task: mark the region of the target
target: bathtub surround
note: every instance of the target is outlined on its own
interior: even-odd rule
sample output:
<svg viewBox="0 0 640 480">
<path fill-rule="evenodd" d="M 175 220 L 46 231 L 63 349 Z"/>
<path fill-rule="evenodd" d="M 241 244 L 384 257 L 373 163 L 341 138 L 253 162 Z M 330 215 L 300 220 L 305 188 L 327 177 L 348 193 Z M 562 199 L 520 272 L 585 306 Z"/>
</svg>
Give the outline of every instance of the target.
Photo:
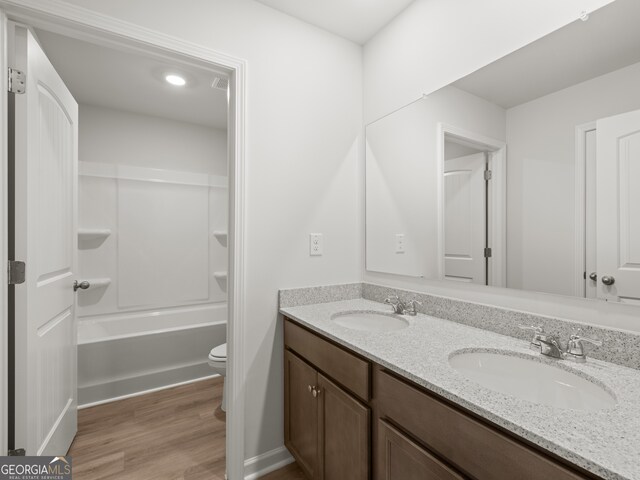
<svg viewBox="0 0 640 480">
<path fill-rule="evenodd" d="M 226 130 L 90 105 L 81 105 L 79 147 L 79 278 L 90 281 L 91 287 L 78 293 L 78 362 L 79 406 L 86 406 L 215 375 L 206 362 L 211 347 L 226 342 L 227 292 L 226 277 L 215 276 L 218 271 L 226 273 L 228 260 L 226 239 L 213 232 L 227 232 L 227 151 Z"/>
<path fill-rule="evenodd" d="M 586 324 L 575 321 L 533 314 L 521 311 L 507 309 L 430 294 L 366 283 L 358 284 L 312 287 L 280 290 L 280 308 L 288 308 L 316 303 L 318 304 L 351 299 L 358 297 L 341 295 L 345 290 L 354 293 L 358 290 L 356 285 L 361 285 L 362 294 L 361 298 L 381 303 L 390 296 L 396 295 L 406 300 L 415 299 L 421 302 L 416 308 L 419 313 L 508 336 L 530 342 L 531 332 L 520 330 L 519 325 L 533 326 L 542 325 L 545 332 L 557 334 L 565 342 L 577 327 L 585 337 L 596 338 L 605 342 L 602 347 L 597 348 L 585 344 L 585 350 L 589 357 L 640 370 L 640 337 L 639 333 Z M 333 292 L 337 295 L 332 299 L 326 292 Z M 310 303 L 309 299 L 319 299 Z"/>
</svg>

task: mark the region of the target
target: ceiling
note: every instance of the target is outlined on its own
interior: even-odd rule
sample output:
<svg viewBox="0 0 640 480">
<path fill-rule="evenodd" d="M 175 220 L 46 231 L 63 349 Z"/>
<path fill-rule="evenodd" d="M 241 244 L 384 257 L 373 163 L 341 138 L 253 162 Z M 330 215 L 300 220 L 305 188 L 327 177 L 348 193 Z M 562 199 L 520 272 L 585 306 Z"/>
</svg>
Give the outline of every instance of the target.
<svg viewBox="0 0 640 480">
<path fill-rule="evenodd" d="M 100 106 L 222 129 L 227 129 L 227 91 L 211 87 L 214 78 L 222 74 L 190 66 L 177 66 L 157 59 L 100 46 L 37 29 L 36 35 L 48 57 L 78 103 Z M 187 78 L 187 86 L 175 87 L 165 83 L 164 75 L 175 72 Z"/>
<path fill-rule="evenodd" d="M 507 109 L 635 63 L 640 62 L 640 29 L 637 24 L 640 17 L 640 0 L 618 0 L 590 14 L 589 20 L 585 22 L 578 20 L 523 48 L 455 82 L 455 86 Z"/>
<path fill-rule="evenodd" d="M 335 34 L 353 41 L 359 44 L 364 44 L 415 0 L 255 0 L 275 9 Z"/>
</svg>

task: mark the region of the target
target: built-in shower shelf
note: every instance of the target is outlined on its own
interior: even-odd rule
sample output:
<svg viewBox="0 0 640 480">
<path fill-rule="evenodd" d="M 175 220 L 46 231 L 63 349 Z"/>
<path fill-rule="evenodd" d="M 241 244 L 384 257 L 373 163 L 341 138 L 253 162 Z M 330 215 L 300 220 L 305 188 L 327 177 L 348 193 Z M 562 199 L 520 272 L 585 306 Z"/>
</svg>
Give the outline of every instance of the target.
<svg viewBox="0 0 640 480">
<path fill-rule="evenodd" d="M 218 272 L 213 272 L 213 276 L 218 280 L 226 280 L 228 276 L 228 273 L 225 271 L 216 271 Z"/>
<path fill-rule="evenodd" d="M 85 228 L 78 228 L 78 240 L 92 240 L 97 239 L 106 238 L 112 234 L 111 229 Z"/>
<path fill-rule="evenodd" d="M 84 279 L 90 283 L 89 289 L 104 288 L 110 285 L 112 281 L 111 278 L 108 278 L 105 277 L 101 278 L 92 278 Z"/>
<path fill-rule="evenodd" d="M 228 233 L 227 231 L 215 231 L 214 230 L 213 235 L 218 241 L 222 243 L 227 243 Z"/>
</svg>

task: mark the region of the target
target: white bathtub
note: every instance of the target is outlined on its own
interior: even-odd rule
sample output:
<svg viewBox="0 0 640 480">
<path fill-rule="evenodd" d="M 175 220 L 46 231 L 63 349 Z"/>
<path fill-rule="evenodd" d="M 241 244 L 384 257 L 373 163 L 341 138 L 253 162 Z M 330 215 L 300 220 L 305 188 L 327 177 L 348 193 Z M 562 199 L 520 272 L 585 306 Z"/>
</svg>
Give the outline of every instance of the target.
<svg viewBox="0 0 640 480">
<path fill-rule="evenodd" d="M 167 387 L 211 376 L 212 372 L 207 362 L 208 353 L 213 347 L 226 341 L 227 308 L 226 303 L 219 303 L 104 316 L 80 318 L 78 322 L 78 395 L 79 405 L 84 407 Z"/>
</svg>

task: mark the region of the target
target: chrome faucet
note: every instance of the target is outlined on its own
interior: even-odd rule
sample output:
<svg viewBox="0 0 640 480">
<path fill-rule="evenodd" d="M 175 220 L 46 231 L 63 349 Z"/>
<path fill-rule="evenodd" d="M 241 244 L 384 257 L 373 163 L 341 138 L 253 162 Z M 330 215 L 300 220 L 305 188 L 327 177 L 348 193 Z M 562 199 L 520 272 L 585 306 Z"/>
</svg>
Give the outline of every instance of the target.
<svg viewBox="0 0 640 480">
<path fill-rule="evenodd" d="M 558 337 L 554 335 L 550 335 L 546 334 L 541 326 L 520 326 L 521 329 L 530 330 L 534 331 L 534 335 L 530 343 L 530 348 L 539 352 L 543 355 L 553 358 L 570 360 L 579 363 L 584 363 L 586 359 L 583 342 L 587 342 L 599 347 L 603 345 L 602 341 L 579 336 L 579 329 L 571 335 L 564 350 Z"/>
<path fill-rule="evenodd" d="M 405 312 L 406 307 L 405 305 L 400 299 L 397 295 L 392 295 L 384 300 L 384 303 L 391 305 L 392 308 L 394 313 L 402 315 L 406 313 Z"/>
<path fill-rule="evenodd" d="M 541 345 L 540 353 L 543 355 L 558 359 L 565 359 L 565 354 L 560 344 L 560 340 L 556 336 L 550 335 L 545 335 L 543 334 L 539 336 L 539 340 Z"/>
<path fill-rule="evenodd" d="M 396 295 L 392 295 L 384 300 L 384 303 L 391 305 L 395 314 L 403 315 L 416 316 L 417 314 L 417 310 L 416 305 L 422 305 L 422 303 L 414 299 L 411 300 L 405 303 Z"/>
</svg>

